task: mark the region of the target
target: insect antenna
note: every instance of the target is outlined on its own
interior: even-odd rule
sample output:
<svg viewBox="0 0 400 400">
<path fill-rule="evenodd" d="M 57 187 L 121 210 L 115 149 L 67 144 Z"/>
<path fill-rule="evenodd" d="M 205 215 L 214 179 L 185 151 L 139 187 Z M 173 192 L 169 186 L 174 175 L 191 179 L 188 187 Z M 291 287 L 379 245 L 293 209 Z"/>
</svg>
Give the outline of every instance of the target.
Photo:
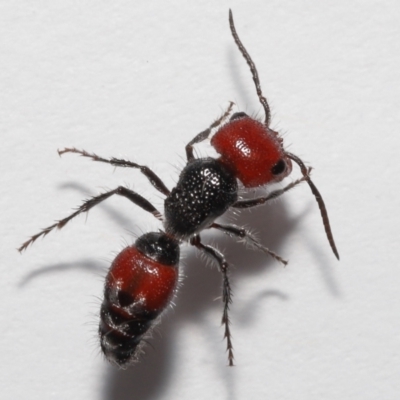
<svg viewBox="0 0 400 400">
<path fill-rule="evenodd" d="M 310 187 L 313 194 L 314 195 L 319 207 L 323 223 L 328 240 L 334 254 L 338 260 L 340 259 L 334 240 L 330 224 L 326 207 L 322 197 L 320 193 L 315 185 L 312 181 L 308 174 L 308 169 L 300 158 L 295 155 L 291 153 L 286 152 L 286 155 L 292 160 L 299 166 L 304 177 Z"/>
<path fill-rule="evenodd" d="M 232 11 L 229 9 L 229 22 L 232 35 L 237 46 L 240 51 L 245 59 L 250 68 L 250 69 L 256 89 L 259 100 L 263 107 L 265 112 L 265 126 L 269 127 L 271 116 L 270 108 L 268 104 L 267 99 L 263 96 L 262 92 L 259 78 L 257 70 L 255 65 L 249 54 L 239 38 L 238 34 L 237 34 L 233 19 Z"/>
</svg>

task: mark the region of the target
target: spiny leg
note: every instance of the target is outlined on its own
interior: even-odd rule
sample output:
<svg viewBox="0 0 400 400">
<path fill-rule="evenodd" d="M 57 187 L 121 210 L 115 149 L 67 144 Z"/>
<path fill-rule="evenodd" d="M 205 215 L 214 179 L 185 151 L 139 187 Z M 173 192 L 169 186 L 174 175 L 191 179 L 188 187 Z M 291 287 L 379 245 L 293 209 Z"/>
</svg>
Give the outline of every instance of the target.
<svg viewBox="0 0 400 400">
<path fill-rule="evenodd" d="M 340 258 L 336 247 L 331 229 L 327 211 L 325 204 L 321 195 L 315 185 L 311 180 L 309 176 L 309 171 L 300 158 L 295 155 L 291 153 L 285 153 L 288 157 L 298 164 L 304 177 L 304 180 L 306 180 L 318 204 L 324 227 L 329 243 L 334 254 L 339 261 Z"/>
<path fill-rule="evenodd" d="M 238 238 L 244 240 L 245 242 L 269 255 L 286 266 L 288 262 L 274 252 L 270 250 L 265 246 L 263 245 L 253 236 L 246 230 L 235 225 L 223 225 L 216 223 L 210 224 L 210 228 L 214 228 L 219 230 L 223 232 L 229 236 Z"/>
<path fill-rule="evenodd" d="M 259 100 L 263 107 L 265 112 L 265 125 L 269 128 L 271 116 L 270 109 L 267 100 L 263 95 L 262 92 L 259 78 L 257 70 L 255 65 L 246 49 L 239 38 L 234 24 L 233 17 L 231 10 L 229 10 L 229 20 L 231 32 L 236 44 L 246 61 L 250 68 L 251 73 L 255 84 L 256 90 Z"/>
<path fill-rule="evenodd" d="M 113 157 L 110 159 L 106 159 L 99 156 L 94 153 L 90 153 L 84 150 L 80 150 L 75 148 L 65 148 L 62 150 L 57 150 L 60 156 L 65 153 L 75 153 L 79 154 L 84 157 L 90 158 L 94 161 L 102 162 L 110 164 L 117 167 L 134 168 L 139 169 L 142 174 L 145 175 L 150 182 L 156 189 L 162 193 L 167 196 L 171 193 L 162 181 L 151 169 L 146 166 L 140 165 L 136 163 L 129 161 Z"/>
<path fill-rule="evenodd" d="M 125 197 L 144 210 L 151 213 L 160 220 L 162 220 L 161 213 L 146 199 L 137 193 L 124 187 L 121 186 L 115 189 L 93 197 L 86 201 L 73 213 L 67 217 L 58 221 L 54 224 L 44 229 L 22 244 L 18 251 L 21 252 L 40 237 L 46 235 L 56 228 L 61 229 L 72 219 L 83 212 L 87 212 L 94 207 L 103 201 L 116 194 Z"/>
<path fill-rule="evenodd" d="M 229 306 L 232 302 L 232 292 L 229 280 L 228 272 L 229 266 L 223 254 L 219 251 L 211 246 L 202 244 L 199 235 L 195 235 L 192 239 L 190 243 L 211 257 L 218 265 L 223 277 L 223 289 L 222 300 L 224 304 L 223 315 L 221 321 L 225 328 L 224 337 L 227 341 L 228 361 L 230 366 L 234 366 L 233 359 L 234 359 L 232 342 L 231 338 L 229 314 Z"/>
<path fill-rule="evenodd" d="M 306 175 L 292 182 L 286 186 L 281 189 L 276 190 L 267 195 L 268 196 L 252 199 L 244 200 L 240 200 L 233 204 L 232 207 L 239 208 L 249 208 L 261 205 L 269 201 L 277 198 L 295 187 L 300 184 L 300 183 L 309 179 L 309 175 L 312 169 L 311 167 L 306 170 Z"/>
<path fill-rule="evenodd" d="M 234 104 L 235 103 L 231 102 L 230 103 L 227 109 L 223 115 L 215 121 L 205 130 L 201 132 L 197 135 L 187 144 L 185 149 L 186 149 L 187 160 L 190 161 L 194 159 L 193 150 L 193 145 L 203 141 L 208 138 L 208 137 L 213 129 L 219 126 L 226 118 L 229 115 Z"/>
</svg>

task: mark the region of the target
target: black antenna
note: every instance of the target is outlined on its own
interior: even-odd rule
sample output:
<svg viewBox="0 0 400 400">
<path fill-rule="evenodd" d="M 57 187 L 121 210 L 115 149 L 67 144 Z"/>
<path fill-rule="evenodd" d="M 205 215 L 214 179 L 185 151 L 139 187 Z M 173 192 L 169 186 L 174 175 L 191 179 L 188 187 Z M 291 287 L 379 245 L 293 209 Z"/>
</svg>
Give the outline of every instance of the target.
<svg viewBox="0 0 400 400">
<path fill-rule="evenodd" d="M 326 207 L 321 195 L 314 183 L 311 180 L 308 174 L 308 170 L 302 160 L 298 157 L 291 153 L 286 152 L 285 154 L 291 159 L 298 164 L 305 179 L 310 187 L 312 192 L 315 197 L 319 207 L 323 223 L 328 240 L 333 252 L 338 260 L 340 259 L 334 240 L 330 225 L 330 224 Z"/>
<path fill-rule="evenodd" d="M 232 11 L 229 9 L 229 22 L 232 35 L 238 48 L 242 54 L 250 68 L 255 85 L 257 93 L 259 100 L 263 107 L 265 112 L 265 126 L 269 127 L 271 117 L 270 108 L 268 104 L 267 99 L 263 96 L 259 79 L 257 70 L 255 65 L 246 49 L 239 38 L 238 34 L 237 34 L 233 19 Z"/>
</svg>

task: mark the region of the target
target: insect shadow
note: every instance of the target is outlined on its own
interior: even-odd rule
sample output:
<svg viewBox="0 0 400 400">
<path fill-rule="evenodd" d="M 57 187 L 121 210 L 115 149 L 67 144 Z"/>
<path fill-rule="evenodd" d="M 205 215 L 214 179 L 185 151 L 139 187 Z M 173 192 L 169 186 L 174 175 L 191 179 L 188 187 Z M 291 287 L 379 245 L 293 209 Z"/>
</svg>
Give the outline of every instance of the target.
<svg viewBox="0 0 400 400">
<path fill-rule="evenodd" d="M 220 321 L 222 315 L 221 288 L 221 275 L 216 267 L 208 267 L 209 263 L 197 254 L 193 247 L 187 246 L 184 251 L 183 268 L 183 281 L 174 302 L 176 306 L 163 317 L 161 325 L 156 328 L 149 346 L 145 348 L 146 355 L 136 364 L 127 370 L 117 370 L 110 366 L 106 367 L 102 400 L 125 400 L 133 398 L 143 400 L 164 398 L 169 386 L 175 375 L 178 361 L 177 354 L 181 351 L 179 338 L 188 324 L 192 324 L 202 338 L 201 345 L 204 353 L 202 357 L 226 386 L 227 398 L 235 400 L 235 369 L 222 367 L 226 365 L 225 354 L 225 345 L 223 341 L 223 332 Z M 275 251 L 279 252 L 289 232 L 293 231 L 303 216 L 292 219 L 288 216 L 286 203 L 284 199 L 273 204 L 240 213 L 235 219 L 235 224 L 250 226 L 252 231 L 259 232 L 259 240 Z M 234 289 L 242 285 L 241 278 L 268 274 L 281 268 L 277 262 L 261 252 L 254 251 L 230 238 L 215 233 L 205 236 L 205 242 L 210 241 L 225 252 L 228 262 L 232 265 L 231 276 Z M 284 301 L 290 297 L 278 289 L 267 289 L 267 279 L 265 279 L 266 284 L 244 305 L 240 298 L 234 296 L 231 308 L 232 327 L 244 324 L 251 326 L 259 309 L 268 307 L 268 298 L 272 297 Z M 206 317 L 211 313 L 218 315 L 212 326 Z M 247 351 L 256 351 L 255 347 Z M 109 211 L 112 217 L 114 211 Z"/>
<path fill-rule="evenodd" d="M 187 324 L 193 324 L 203 338 L 204 358 L 208 357 L 207 364 L 213 366 L 215 373 L 226 386 L 227 398 L 235 400 L 235 369 L 220 368 L 226 364 L 220 316 L 211 325 L 206 317 L 210 313 L 218 314 L 222 309 L 220 298 L 221 294 L 221 276 L 216 267 L 210 268 L 208 262 L 199 256 L 194 247 L 186 246 L 182 262 L 183 268 L 183 281 L 175 300 L 176 306 L 163 317 L 162 324 L 155 329 L 154 336 L 145 350 L 146 354 L 141 361 L 126 371 L 118 370 L 110 366 L 106 367 L 102 399 L 107 400 L 136 398 L 145 400 L 163 398 L 174 375 L 177 368 L 177 355 L 179 351 L 179 337 Z M 313 209 L 313 202 L 296 218 L 289 217 L 286 197 L 273 203 L 247 211 L 243 211 L 233 217 L 236 225 L 249 227 L 252 231 L 257 233 L 261 242 L 279 253 L 289 233 L 294 231 L 304 215 Z M 205 236 L 205 242 L 210 241 L 225 252 L 228 262 L 232 265 L 231 276 L 234 289 L 247 283 L 242 281 L 263 273 L 263 277 L 281 268 L 277 262 L 263 253 L 248 249 L 243 244 L 221 234 L 214 232 Z M 246 303 L 234 296 L 231 309 L 233 327 L 246 325 L 251 326 L 257 317 L 259 308 L 268 308 L 268 298 L 272 297 L 285 301 L 290 297 L 278 289 L 267 289 L 267 278 L 265 288 L 260 284 L 260 289 Z M 106 273 L 96 260 L 82 259 L 72 263 L 61 263 L 50 265 L 29 273 L 21 281 L 19 286 L 23 286 L 45 274 L 79 268 L 98 275 Z M 126 230 L 137 226 L 134 221 L 134 213 L 128 216 L 121 212 L 112 203 L 100 204 L 99 209 L 106 213 L 116 225 Z M 89 189 L 75 183 L 66 183 L 61 188 L 77 190 L 84 195 L 89 194 Z M 319 256 L 318 248 L 312 248 L 315 258 Z M 328 280 L 328 288 L 336 285 Z"/>
</svg>

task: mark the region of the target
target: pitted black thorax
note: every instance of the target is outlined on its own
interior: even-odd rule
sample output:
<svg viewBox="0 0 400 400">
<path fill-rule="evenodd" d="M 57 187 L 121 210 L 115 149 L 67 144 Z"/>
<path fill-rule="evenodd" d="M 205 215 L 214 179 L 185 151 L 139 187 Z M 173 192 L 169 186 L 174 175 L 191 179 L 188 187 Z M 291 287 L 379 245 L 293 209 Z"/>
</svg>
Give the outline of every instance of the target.
<svg viewBox="0 0 400 400">
<path fill-rule="evenodd" d="M 210 158 L 192 160 L 188 163 L 181 173 L 177 184 L 165 201 L 165 231 L 182 239 L 186 239 L 195 233 L 205 228 L 226 211 L 231 205 L 237 201 L 237 194 L 238 188 L 237 181 L 232 171 L 225 166 L 218 160 Z"/>
</svg>

